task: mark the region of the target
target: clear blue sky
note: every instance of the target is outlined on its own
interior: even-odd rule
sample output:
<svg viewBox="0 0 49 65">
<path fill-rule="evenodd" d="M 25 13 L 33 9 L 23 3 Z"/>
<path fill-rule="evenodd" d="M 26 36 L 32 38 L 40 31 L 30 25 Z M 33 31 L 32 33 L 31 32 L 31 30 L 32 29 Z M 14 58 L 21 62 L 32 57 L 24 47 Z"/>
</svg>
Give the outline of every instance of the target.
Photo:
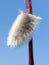
<svg viewBox="0 0 49 65">
<path fill-rule="evenodd" d="M 27 43 L 22 46 L 18 48 L 11 48 L 7 46 L 7 41 L 6 41 L 8 34 L 10 28 L 17 15 L 19 14 L 18 11 L 18 9 L 22 9 L 25 13 L 26 9 L 26 0 L 0 0 L 0 65 L 28 65 L 28 43 Z M 35 65 L 49 65 L 49 0 L 32 0 L 32 4 L 33 8 L 32 6 L 33 10 L 33 14 L 38 15 L 44 18 L 42 19 L 44 20 L 42 20 L 37 28 L 36 32 L 35 30 L 33 37 L 32 35 L 33 39 L 34 44 L 33 42 L 34 54 L 34 59 Z"/>
</svg>

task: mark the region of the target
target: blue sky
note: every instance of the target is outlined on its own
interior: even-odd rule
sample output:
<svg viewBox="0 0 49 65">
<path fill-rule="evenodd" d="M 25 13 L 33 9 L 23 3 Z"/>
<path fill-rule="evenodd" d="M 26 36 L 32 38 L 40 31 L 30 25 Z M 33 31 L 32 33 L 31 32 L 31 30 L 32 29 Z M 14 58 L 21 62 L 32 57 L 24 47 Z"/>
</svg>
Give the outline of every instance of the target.
<svg viewBox="0 0 49 65">
<path fill-rule="evenodd" d="M 0 0 L 0 65 L 28 65 L 28 43 L 25 44 L 18 48 L 11 48 L 7 46 L 7 39 L 8 33 L 13 22 L 19 13 L 18 10 L 19 9 L 24 10 L 22 11 L 26 12 L 26 0 Z M 40 16 L 44 19 L 42 20 L 37 28 L 36 32 L 35 30 L 33 37 L 32 35 L 33 40 L 33 44 L 34 54 L 34 59 L 35 65 L 49 65 L 49 0 L 32 0 L 32 2 L 33 14 Z"/>
</svg>

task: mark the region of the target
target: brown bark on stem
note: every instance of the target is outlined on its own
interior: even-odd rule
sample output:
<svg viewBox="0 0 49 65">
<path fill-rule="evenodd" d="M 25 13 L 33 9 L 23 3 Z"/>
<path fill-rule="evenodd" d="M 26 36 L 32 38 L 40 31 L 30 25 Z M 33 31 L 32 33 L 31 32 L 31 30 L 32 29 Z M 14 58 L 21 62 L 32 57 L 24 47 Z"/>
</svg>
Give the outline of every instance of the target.
<svg viewBox="0 0 49 65">
<path fill-rule="evenodd" d="M 33 54 L 33 47 L 32 42 L 33 44 L 32 38 L 29 43 L 29 65 L 34 65 L 34 61 Z M 32 14 L 32 11 L 31 0 L 26 0 L 26 10 L 28 14 Z"/>
</svg>

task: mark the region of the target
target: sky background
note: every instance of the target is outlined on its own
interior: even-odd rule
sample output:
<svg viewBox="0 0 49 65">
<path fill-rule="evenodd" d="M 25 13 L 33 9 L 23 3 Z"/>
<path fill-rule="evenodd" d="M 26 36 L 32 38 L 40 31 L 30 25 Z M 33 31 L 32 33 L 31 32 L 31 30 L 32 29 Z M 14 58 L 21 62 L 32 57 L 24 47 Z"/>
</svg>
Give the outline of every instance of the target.
<svg viewBox="0 0 49 65">
<path fill-rule="evenodd" d="M 7 39 L 8 33 L 11 27 L 11 26 L 13 23 L 18 14 L 19 14 L 18 9 L 20 9 L 24 11 L 25 13 L 26 11 L 26 0 L 0 0 L 0 65 L 29 65 L 28 62 L 29 64 L 28 59 L 29 61 L 28 55 L 29 51 L 28 53 L 28 43 L 25 44 L 20 47 L 16 48 L 11 48 L 7 46 Z M 33 14 L 40 16 L 44 19 L 42 20 L 34 33 L 33 37 L 32 35 L 33 40 L 33 44 L 34 54 L 34 61 L 35 65 L 49 65 L 49 0 L 32 0 L 32 4 Z"/>
</svg>

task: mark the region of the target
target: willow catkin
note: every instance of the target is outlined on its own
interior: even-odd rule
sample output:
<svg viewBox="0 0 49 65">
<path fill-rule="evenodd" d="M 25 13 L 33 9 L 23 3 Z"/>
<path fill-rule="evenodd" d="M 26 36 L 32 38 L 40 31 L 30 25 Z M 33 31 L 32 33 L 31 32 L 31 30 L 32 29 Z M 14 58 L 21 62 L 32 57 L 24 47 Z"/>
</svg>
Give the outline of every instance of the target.
<svg viewBox="0 0 49 65">
<path fill-rule="evenodd" d="M 38 21 L 42 18 L 34 15 L 21 12 L 17 17 L 12 26 L 9 33 L 7 40 L 7 45 L 12 47 L 16 47 L 23 44 L 24 42 L 30 38 L 31 38 L 32 33 L 34 32 L 35 28 L 36 27 L 38 22 Z"/>
</svg>

